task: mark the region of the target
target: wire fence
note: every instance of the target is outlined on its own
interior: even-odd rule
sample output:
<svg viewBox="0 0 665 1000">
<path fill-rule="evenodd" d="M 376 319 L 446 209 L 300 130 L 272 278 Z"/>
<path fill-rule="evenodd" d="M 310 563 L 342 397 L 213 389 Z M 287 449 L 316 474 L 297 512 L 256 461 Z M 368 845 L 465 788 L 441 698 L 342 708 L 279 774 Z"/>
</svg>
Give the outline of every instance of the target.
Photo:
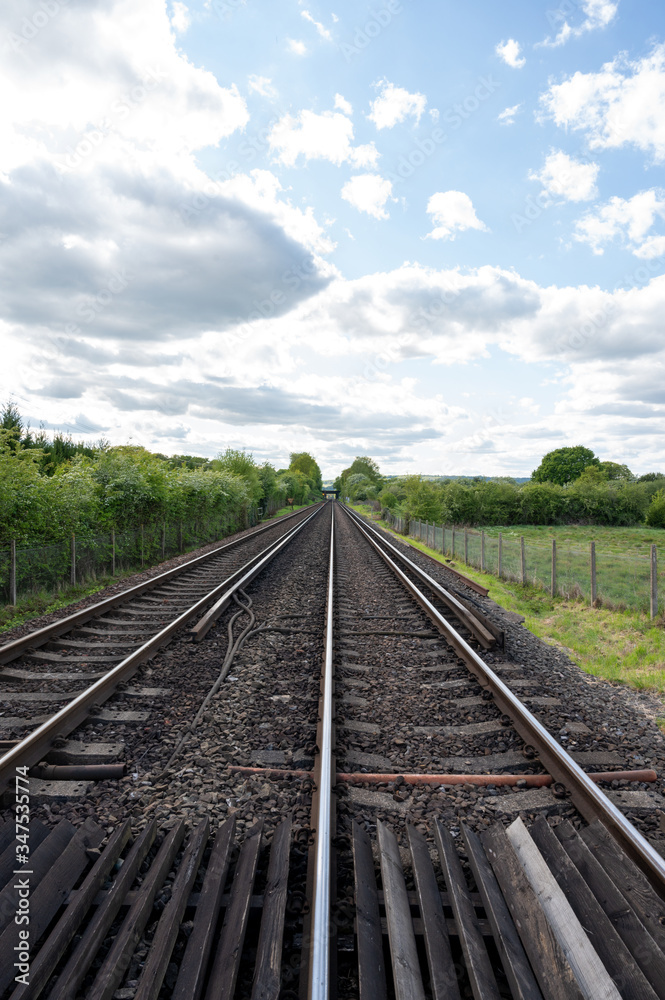
<svg viewBox="0 0 665 1000">
<path fill-rule="evenodd" d="M 280 504 L 271 501 L 261 510 L 252 506 L 214 518 L 203 518 L 187 522 L 161 522 L 128 530 L 92 535 L 72 535 L 69 539 L 45 545 L 19 547 L 12 543 L 9 548 L 0 551 L 0 605 L 15 604 L 19 598 L 38 593 L 55 593 L 70 585 L 83 584 L 152 566 L 172 557 L 225 537 L 232 533 L 255 525 L 261 517 L 274 514 Z"/>
<path fill-rule="evenodd" d="M 437 525 L 397 515 L 385 509 L 381 515 L 398 533 L 416 538 L 437 552 L 508 581 L 532 585 L 564 598 L 585 600 L 593 605 L 636 610 L 647 613 L 654 619 L 663 605 L 658 595 L 665 593 L 665 572 L 658 570 L 658 547 L 652 543 L 649 551 L 643 555 L 598 549 L 592 540 L 586 548 L 553 539 L 547 544 L 538 544 L 512 534 L 490 533 L 453 525 Z M 661 556 L 661 567 L 665 561 Z"/>
</svg>

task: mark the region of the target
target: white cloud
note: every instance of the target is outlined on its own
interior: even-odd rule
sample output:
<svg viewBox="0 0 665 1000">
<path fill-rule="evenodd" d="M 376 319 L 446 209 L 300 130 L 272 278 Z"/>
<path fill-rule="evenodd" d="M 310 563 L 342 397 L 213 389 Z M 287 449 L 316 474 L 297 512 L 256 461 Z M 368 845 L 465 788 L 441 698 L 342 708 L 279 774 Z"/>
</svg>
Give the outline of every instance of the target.
<svg viewBox="0 0 665 1000">
<path fill-rule="evenodd" d="M 122 0 L 111 0 L 75 8 L 61 6 L 45 30 L 14 48 L 7 46 L 0 69 L 0 89 L 4 95 L 0 111 L 0 176 L 22 165 L 39 161 L 59 170 L 91 170 L 96 163 L 124 163 L 129 159 L 160 159 L 163 166 L 170 166 L 193 150 L 212 145 L 246 125 L 249 118 L 246 105 L 235 84 L 222 88 L 213 74 L 196 66 L 178 53 L 165 4 L 150 0 L 139 6 Z M 11 30 L 20 11 L 0 5 L 0 31 Z M 22 9 L 31 11 L 26 1 Z"/>
<path fill-rule="evenodd" d="M 427 99 L 423 93 L 409 93 L 406 89 L 398 87 L 384 79 L 374 85 L 381 88 L 380 94 L 371 104 L 371 111 L 368 116 L 374 123 L 377 129 L 392 128 L 396 124 L 405 120 L 407 116 L 413 116 L 418 122 L 426 107 Z"/>
<path fill-rule="evenodd" d="M 552 118 L 558 126 L 586 132 L 590 148 L 618 148 L 624 145 L 632 145 L 651 154 L 657 163 L 665 160 L 665 116 L 662 112 L 665 101 L 665 43 L 655 46 L 650 55 L 636 61 L 630 61 L 621 56 L 603 66 L 599 73 L 576 73 L 562 83 L 553 85 L 541 96 L 542 116 Z"/>
<path fill-rule="evenodd" d="M 172 10 L 171 23 L 175 31 L 180 34 L 186 32 L 191 22 L 191 15 L 186 5 L 178 0 L 174 0 L 172 4 Z"/>
<path fill-rule="evenodd" d="M 330 31 L 321 23 L 316 21 L 308 10 L 301 11 L 301 16 L 315 26 L 318 33 L 321 37 L 328 41 L 332 41 L 332 36 Z"/>
<path fill-rule="evenodd" d="M 376 174 L 364 174 L 352 177 L 343 187 L 341 193 L 343 199 L 347 201 L 359 211 L 364 212 L 378 219 L 387 219 L 389 215 L 385 208 L 386 203 L 392 194 L 392 182 Z"/>
<path fill-rule="evenodd" d="M 665 235 L 648 237 L 640 246 L 633 250 L 634 255 L 643 259 L 652 259 L 658 257 L 665 256 Z"/>
<path fill-rule="evenodd" d="M 335 96 L 334 107 L 346 115 L 350 117 L 353 113 L 352 105 L 340 94 L 338 92 Z"/>
<path fill-rule="evenodd" d="M 647 259 L 658 255 L 662 248 L 665 237 L 653 235 L 647 238 L 647 234 L 654 224 L 657 218 L 665 219 L 665 190 L 653 188 L 640 192 L 628 200 L 615 196 L 603 205 L 587 212 L 575 225 L 575 238 L 590 245 L 594 253 L 602 255 L 604 245 L 613 241 L 632 250 L 635 255 Z"/>
<path fill-rule="evenodd" d="M 563 198 L 569 201 L 585 201 L 597 197 L 596 183 L 599 170 L 599 165 L 593 162 L 584 162 L 576 160 L 560 150 L 553 151 L 548 154 L 544 165 L 540 171 L 528 173 L 529 179 L 539 181 L 543 186 L 544 194 Z"/>
<path fill-rule="evenodd" d="M 487 230 L 486 225 L 477 218 L 472 202 L 468 195 L 459 191 L 452 190 L 433 194 L 428 201 L 427 211 L 432 217 L 435 227 L 427 236 L 433 239 L 454 239 L 456 234 L 468 229 Z"/>
<path fill-rule="evenodd" d="M 552 48 L 561 46 L 572 38 L 577 38 L 587 32 L 607 27 L 614 19 L 618 10 L 619 3 L 612 0 L 582 0 L 581 7 L 586 16 L 584 22 L 573 28 L 565 18 L 566 12 L 563 7 L 547 12 L 550 23 L 558 28 L 558 32 L 554 38 L 549 37 L 535 46 Z"/>
<path fill-rule="evenodd" d="M 505 108 L 497 117 L 497 121 L 504 125 L 511 125 L 515 123 L 515 118 L 522 108 L 522 104 L 520 103 L 513 106 Z"/>
<path fill-rule="evenodd" d="M 373 143 L 352 147 L 353 125 L 348 117 L 338 112 L 328 111 L 319 114 L 303 109 L 297 117 L 286 114 L 271 130 L 268 139 L 271 149 L 286 166 L 293 166 L 300 155 L 307 159 L 325 159 L 337 165 L 347 162 L 357 167 L 375 166 L 379 154 Z"/>
<path fill-rule="evenodd" d="M 497 44 L 495 51 L 498 56 L 509 66 L 513 68 L 523 68 L 527 60 L 520 55 L 521 47 L 518 41 L 511 38 L 504 42 Z"/>
<path fill-rule="evenodd" d="M 250 92 L 255 92 L 270 99 L 276 98 L 279 94 L 273 85 L 271 79 L 263 76 L 253 74 L 248 77 L 248 84 Z"/>
<path fill-rule="evenodd" d="M 301 56 L 307 53 L 307 48 L 305 44 L 302 40 L 290 39 L 287 39 L 287 43 L 289 51 L 297 55 Z"/>
</svg>

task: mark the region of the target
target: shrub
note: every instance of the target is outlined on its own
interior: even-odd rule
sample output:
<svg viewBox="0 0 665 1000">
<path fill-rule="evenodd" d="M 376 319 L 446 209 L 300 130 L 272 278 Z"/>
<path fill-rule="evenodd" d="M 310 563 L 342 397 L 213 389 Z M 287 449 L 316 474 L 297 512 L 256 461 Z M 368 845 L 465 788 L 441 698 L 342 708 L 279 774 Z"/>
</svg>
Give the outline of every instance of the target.
<svg viewBox="0 0 665 1000">
<path fill-rule="evenodd" d="M 665 490 L 659 490 L 652 498 L 651 503 L 647 511 L 645 520 L 647 525 L 652 527 L 665 528 Z"/>
</svg>

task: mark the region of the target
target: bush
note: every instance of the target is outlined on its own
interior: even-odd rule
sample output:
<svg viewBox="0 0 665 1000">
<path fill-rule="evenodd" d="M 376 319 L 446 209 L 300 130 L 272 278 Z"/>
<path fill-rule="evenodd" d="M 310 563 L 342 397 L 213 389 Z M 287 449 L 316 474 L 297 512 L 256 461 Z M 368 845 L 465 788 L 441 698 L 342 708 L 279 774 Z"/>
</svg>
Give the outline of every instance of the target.
<svg viewBox="0 0 665 1000">
<path fill-rule="evenodd" d="M 665 490 L 659 490 L 652 498 L 651 503 L 647 511 L 645 520 L 647 525 L 652 527 L 665 528 Z"/>
</svg>

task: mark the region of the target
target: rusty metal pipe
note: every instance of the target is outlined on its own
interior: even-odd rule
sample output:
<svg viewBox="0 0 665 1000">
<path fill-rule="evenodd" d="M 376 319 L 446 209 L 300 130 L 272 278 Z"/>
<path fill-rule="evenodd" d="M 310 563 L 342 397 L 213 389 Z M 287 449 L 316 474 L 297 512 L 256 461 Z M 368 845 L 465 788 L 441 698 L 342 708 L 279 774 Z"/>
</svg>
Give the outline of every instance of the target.
<svg viewBox="0 0 665 1000">
<path fill-rule="evenodd" d="M 392 783 L 400 778 L 405 784 L 422 785 L 460 784 L 495 785 L 515 785 L 520 781 L 525 781 L 528 787 L 547 787 L 556 780 L 549 774 L 448 774 L 366 773 L 349 773 L 337 772 L 336 777 L 337 783 L 367 783 L 371 784 Z M 657 780 L 658 775 L 653 769 L 629 771 L 614 771 L 590 773 L 586 776 L 595 782 L 608 781 L 652 782 Z M 313 778 L 313 772 L 305 770 L 292 770 L 273 768 L 230 766 L 230 773 L 247 774 L 261 774 L 268 778 Z"/>
<path fill-rule="evenodd" d="M 74 781 L 99 780 L 117 780 L 125 776 L 127 772 L 127 765 L 123 763 L 107 764 L 73 765 L 50 765 L 43 762 L 30 768 L 29 773 L 30 777 L 49 780 L 70 780 Z"/>
</svg>

